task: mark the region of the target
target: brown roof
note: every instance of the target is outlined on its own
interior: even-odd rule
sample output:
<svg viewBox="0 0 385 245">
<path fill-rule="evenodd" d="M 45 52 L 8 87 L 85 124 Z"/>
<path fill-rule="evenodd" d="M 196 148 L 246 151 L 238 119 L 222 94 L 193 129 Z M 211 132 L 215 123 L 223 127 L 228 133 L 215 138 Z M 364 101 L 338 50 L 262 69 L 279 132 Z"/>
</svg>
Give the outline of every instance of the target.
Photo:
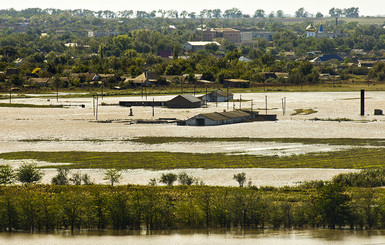
<svg viewBox="0 0 385 245">
<path fill-rule="evenodd" d="M 212 113 L 200 114 L 200 115 L 210 119 L 214 121 L 229 120 L 227 119 L 236 118 L 245 117 L 250 116 L 250 114 L 246 112 L 242 111 L 231 111 L 229 112 L 216 112 Z"/>
</svg>

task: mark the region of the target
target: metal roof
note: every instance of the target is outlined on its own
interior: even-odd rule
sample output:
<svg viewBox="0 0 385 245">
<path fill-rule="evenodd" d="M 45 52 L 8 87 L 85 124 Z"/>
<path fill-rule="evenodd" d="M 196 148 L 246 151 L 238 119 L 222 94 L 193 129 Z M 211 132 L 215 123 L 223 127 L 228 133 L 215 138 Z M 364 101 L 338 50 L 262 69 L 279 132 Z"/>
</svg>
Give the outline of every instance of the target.
<svg viewBox="0 0 385 245">
<path fill-rule="evenodd" d="M 250 116 L 250 114 L 246 112 L 242 111 L 232 111 L 228 112 L 219 112 L 200 114 L 200 115 L 207 118 L 212 120 L 215 121 L 227 120 L 233 118 L 238 118 Z"/>
</svg>

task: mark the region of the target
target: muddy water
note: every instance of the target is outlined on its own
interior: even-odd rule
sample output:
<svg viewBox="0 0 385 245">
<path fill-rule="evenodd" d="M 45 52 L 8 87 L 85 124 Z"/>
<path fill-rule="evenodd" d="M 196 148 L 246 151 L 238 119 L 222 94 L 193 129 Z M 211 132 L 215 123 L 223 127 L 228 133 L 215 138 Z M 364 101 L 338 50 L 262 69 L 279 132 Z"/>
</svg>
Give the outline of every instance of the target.
<svg viewBox="0 0 385 245">
<path fill-rule="evenodd" d="M 336 150 L 343 148 L 338 146 L 267 143 L 234 142 L 230 143 L 180 143 L 156 145 L 148 145 L 126 142 L 121 140 L 144 136 L 199 137 L 245 137 L 280 138 L 288 137 L 311 138 L 385 138 L 385 116 L 373 116 L 374 109 L 385 109 L 385 92 L 366 92 L 366 116 L 360 116 L 359 92 L 313 92 L 309 93 L 258 93 L 242 94 L 242 98 L 250 101 L 242 103 L 210 103 L 208 108 L 184 109 L 155 108 L 155 118 L 162 117 L 184 119 L 203 113 L 244 108 L 260 109 L 260 113 L 265 113 L 265 96 L 268 96 L 268 113 L 278 115 L 278 122 L 257 122 L 208 127 L 193 127 L 170 125 L 148 125 L 136 124 L 130 125 L 121 121 L 129 119 L 152 119 L 152 107 L 133 107 L 134 116 L 130 117 L 128 108 L 116 106 L 99 106 L 98 120 L 112 120 L 114 123 L 95 123 L 92 98 L 59 99 L 59 103 L 53 98 L 36 97 L 23 99 L 14 99 L 13 103 L 42 104 L 46 105 L 55 104 L 71 105 L 69 108 L 0 108 L 0 152 L 29 151 L 114 151 L 118 152 L 131 151 L 162 151 L 185 152 L 201 152 L 205 153 L 216 152 L 264 155 L 285 155 Z M 281 170 L 263 169 L 227 170 L 219 176 L 209 170 L 198 169 L 185 171 L 207 184 L 218 185 L 236 185 L 232 175 L 241 171 L 245 172 L 255 185 L 271 185 L 276 186 L 293 185 L 298 181 L 317 179 L 329 180 L 333 175 L 349 170 Z M 150 178 L 159 178 L 161 172 L 137 170 L 125 173 L 121 183 L 146 184 Z M 122 100 L 145 100 L 140 97 L 106 97 L 98 103 L 117 104 Z M 99 170 L 81 170 L 91 174 L 97 183 L 103 183 L 103 173 Z M 309 115 L 292 115 L 296 109 L 314 109 L 317 113 Z M 315 117 L 323 119 L 347 118 L 354 121 L 312 121 Z M 47 170 L 44 182 L 49 182 L 56 170 Z M 150 100 L 167 100 L 175 96 L 159 96 L 146 98 Z M 282 100 L 285 96 L 287 103 L 286 112 L 283 116 Z M 58 141 L 24 142 L 28 140 L 45 139 Z M 109 142 L 95 142 L 88 140 L 109 139 Z M 235 98 L 239 98 L 241 94 L 235 94 Z M 79 105 L 85 105 L 84 109 Z M 221 177 L 227 175 L 226 179 Z"/>
<path fill-rule="evenodd" d="M 190 245 L 235 244 L 252 245 L 250 244 L 273 245 L 357 245 L 361 244 L 372 245 L 377 245 L 384 244 L 385 234 L 383 231 L 360 231 L 334 230 L 276 231 L 220 231 L 213 230 L 209 231 L 180 231 L 176 232 L 168 231 L 161 231 L 153 232 L 150 236 L 144 232 L 137 232 L 114 234 L 105 233 L 97 234 L 91 232 L 79 234 L 71 235 L 67 233 L 47 234 L 14 234 L 0 233 L 0 244 L 37 245 L 65 245 L 69 244 L 78 245 L 133 244 L 139 245 L 146 244 L 168 245 L 173 244 Z"/>
</svg>

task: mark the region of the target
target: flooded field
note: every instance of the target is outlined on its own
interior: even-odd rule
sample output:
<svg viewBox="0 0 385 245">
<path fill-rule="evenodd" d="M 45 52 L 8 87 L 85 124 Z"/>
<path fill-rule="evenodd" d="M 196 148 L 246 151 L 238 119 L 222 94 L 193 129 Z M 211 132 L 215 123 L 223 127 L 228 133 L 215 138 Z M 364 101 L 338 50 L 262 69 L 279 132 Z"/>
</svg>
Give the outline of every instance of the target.
<svg viewBox="0 0 385 245">
<path fill-rule="evenodd" d="M 94 114 L 92 98 L 85 98 L 57 99 L 41 96 L 34 96 L 30 98 L 14 99 L 12 103 L 51 105 L 64 104 L 67 108 L 24 108 L 0 107 L 0 153 L 19 151 L 107 151 L 114 152 L 137 151 L 161 151 L 203 153 L 219 153 L 267 155 L 286 155 L 339 150 L 343 146 L 289 144 L 269 142 L 220 142 L 198 143 L 178 143 L 154 145 L 140 144 L 124 140 L 144 136 L 197 137 L 223 137 L 302 138 L 385 138 L 385 117 L 373 115 L 374 109 L 385 109 L 385 92 L 366 92 L 366 116 L 359 116 L 360 108 L 359 92 L 335 92 L 283 93 L 265 93 L 235 94 L 234 99 L 249 100 L 241 103 L 210 103 L 207 108 L 183 109 L 154 108 L 155 117 L 152 117 L 152 107 L 133 107 L 134 116 L 129 116 L 129 108 L 116 106 L 122 100 L 146 100 L 140 97 L 109 97 L 99 98 L 98 120 L 110 120 L 112 123 L 98 123 Z M 179 126 L 171 124 L 128 124 L 127 120 L 166 118 L 186 119 L 200 113 L 246 108 L 259 109 L 261 114 L 265 114 L 265 95 L 268 99 L 268 114 L 277 114 L 278 122 L 256 122 L 206 127 Z M 336 170 L 332 173 L 326 170 L 310 170 L 303 172 L 299 170 L 281 170 L 261 169 L 244 169 L 255 185 L 271 185 L 275 186 L 290 185 L 298 181 L 317 179 L 329 179 L 334 175 L 344 170 Z M 207 184 L 218 185 L 236 185 L 230 176 L 242 170 L 226 170 L 218 176 L 208 170 L 197 169 L 190 173 Z M 159 177 L 161 172 L 142 171 L 137 173 L 132 172 L 124 174 L 124 183 L 146 184 L 150 178 Z M 307 115 L 292 115 L 296 109 L 313 109 L 315 113 Z M 175 96 L 147 97 L 147 100 L 168 100 Z M 283 116 L 282 103 L 283 97 L 287 100 L 286 112 Z M 230 177 L 226 180 L 218 178 L 226 174 Z M 102 175 L 100 171 L 92 175 L 99 181 L 98 173 Z M 97 139 L 108 139 L 108 142 L 98 142 Z M 272 176 L 277 176 L 276 180 L 272 180 Z M 0 102 L 8 103 L 8 99 Z M 280 171 L 287 173 L 279 175 Z M 322 121 L 311 120 L 316 118 Z"/>
</svg>

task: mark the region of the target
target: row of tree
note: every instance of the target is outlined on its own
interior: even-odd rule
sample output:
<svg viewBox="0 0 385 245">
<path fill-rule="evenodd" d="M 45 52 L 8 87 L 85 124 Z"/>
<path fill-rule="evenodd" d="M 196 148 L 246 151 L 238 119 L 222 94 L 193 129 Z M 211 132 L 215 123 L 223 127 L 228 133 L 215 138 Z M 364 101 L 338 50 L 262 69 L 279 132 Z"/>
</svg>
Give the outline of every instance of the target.
<svg viewBox="0 0 385 245">
<path fill-rule="evenodd" d="M 214 228 L 229 228 L 233 227 L 252 228 L 289 228 L 326 227 L 333 228 L 340 227 L 361 228 L 385 228 L 385 203 L 384 192 L 380 189 L 347 189 L 337 184 L 328 184 L 318 189 L 282 188 L 241 188 L 194 186 L 162 187 L 128 186 L 102 186 L 98 185 L 80 186 L 38 185 L 0 187 L 0 231 L 22 230 L 26 231 L 39 230 L 68 229 L 139 229 L 143 227 L 150 229 Z"/>
<path fill-rule="evenodd" d="M 35 15 L 39 16 L 44 15 L 54 15 L 69 14 L 81 17 L 94 17 L 107 19 L 124 18 L 153 18 L 157 17 L 166 18 L 189 18 L 194 19 L 198 17 L 202 18 L 265 18 L 267 17 L 272 18 L 276 17 L 281 18 L 285 17 L 283 10 L 276 11 L 276 13 L 272 12 L 268 14 L 263 10 L 259 9 L 255 11 L 254 15 L 244 14 L 239 8 L 233 8 L 222 11 L 221 9 L 204 9 L 197 13 L 198 12 L 179 11 L 174 9 L 168 10 L 158 9 L 160 10 L 145 11 L 137 10 L 139 11 L 125 10 L 115 12 L 110 10 L 104 10 L 96 11 L 85 9 L 64 10 L 49 8 L 45 9 L 35 8 L 30 8 L 19 11 L 12 9 L 0 10 L 0 15 L 6 15 L 14 17 L 30 17 Z M 333 17 L 337 16 L 342 16 L 355 18 L 359 18 L 359 8 L 352 7 L 343 9 L 333 8 L 329 10 L 329 14 Z M 305 8 L 300 8 L 295 13 L 295 17 L 309 17 L 312 15 L 303 9 Z M 320 12 L 317 13 L 321 14 L 323 16 Z"/>
</svg>

